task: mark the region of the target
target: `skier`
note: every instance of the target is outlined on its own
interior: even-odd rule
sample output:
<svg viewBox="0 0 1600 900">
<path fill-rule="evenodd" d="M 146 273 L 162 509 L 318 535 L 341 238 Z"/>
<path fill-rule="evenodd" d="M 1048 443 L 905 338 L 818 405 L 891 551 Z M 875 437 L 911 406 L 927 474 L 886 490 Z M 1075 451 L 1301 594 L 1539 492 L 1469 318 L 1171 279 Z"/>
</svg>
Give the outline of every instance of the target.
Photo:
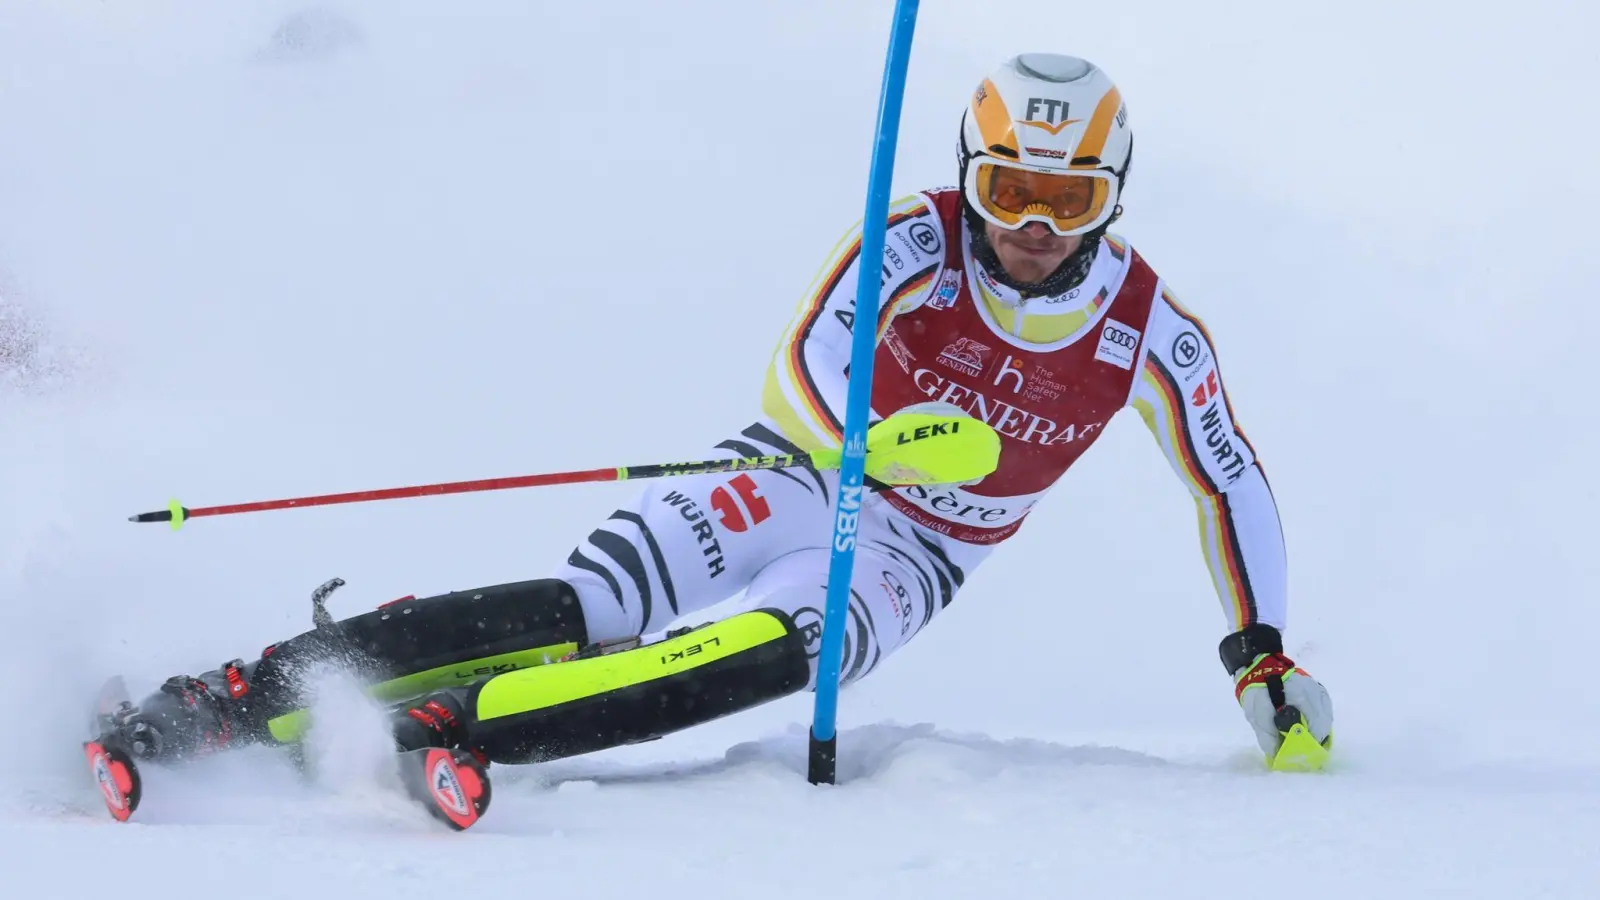
<svg viewBox="0 0 1600 900">
<path fill-rule="evenodd" d="M 725 457 L 787 454 L 840 445 L 852 333 L 863 326 L 877 331 L 873 417 L 930 404 L 982 420 L 1003 436 L 999 468 L 976 483 L 883 488 L 863 497 L 843 656 L 842 684 L 863 678 L 941 615 L 997 545 L 1020 531 L 1028 514 L 1125 406 L 1137 410 L 1198 506 L 1203 553 L 1226 619 L 1218 652 L 1244 714 L 1270 762 L 1296 726 L 1326 747 L 1332 739 L 1332 708 L 1326 689 L 1284 654 L 1287 562 L 1275 502 L 1254 449 L 1236 423 L 1209 332 L 1125 239 L 1107 232 L 1120 213 L 1133 139 L 1120 91 L 1098 66 L 1070 55 L 1026 54 L 1010 58 L 978 85 L 959 127 L 958 187 L 922 191 L 892 204 L 881 261 L 881 316 L 862 323 L 855 315 L 860 228 L 846 235 L 807 290 L 765 377 L 760 420 L 715 447 Z M 588 534 L 551 577 L 400 601 L 336 622 L 318 605 L 315 629 L 202 675 L 175 677 L 116 721 L 114 739 L 140 759 L 176 760 L 239 742 L 295 743 L 307 729 L 305 673 L 330 660 L 357 672 L 377 699 L 393 705 L 397 746 L 465 749 L 484 761 L 524 764 L 652 739 L 815 686 L 837 473 L 781 469 L 658 481 Z M 696 628 L 668 631 L 670 624 L 741 594 L 737 611 Z"/>
</svg>

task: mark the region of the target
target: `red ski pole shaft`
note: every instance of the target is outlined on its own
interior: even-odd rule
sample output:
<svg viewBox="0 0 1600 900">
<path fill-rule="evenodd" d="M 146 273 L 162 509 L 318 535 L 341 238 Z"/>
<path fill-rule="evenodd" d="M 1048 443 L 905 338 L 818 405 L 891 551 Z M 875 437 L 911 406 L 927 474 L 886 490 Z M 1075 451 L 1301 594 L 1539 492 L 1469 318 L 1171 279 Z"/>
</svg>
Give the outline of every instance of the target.
<svg viewBox="0 0 1600 900">
<path fill-rule="evenodd" d="M 804 467 L 826 467 L 833 460 L 820 453 L 738 458 L 573 471 L 350 492 L 208 507 L 187 508 L 174 501 L 165 509 L 133 515 L 129 520 L 138 523 L 171 522 L 174 528 L 193 518 L 295 508 L 563 484 L 598 482 L 761 469 Z"/>
</svg>

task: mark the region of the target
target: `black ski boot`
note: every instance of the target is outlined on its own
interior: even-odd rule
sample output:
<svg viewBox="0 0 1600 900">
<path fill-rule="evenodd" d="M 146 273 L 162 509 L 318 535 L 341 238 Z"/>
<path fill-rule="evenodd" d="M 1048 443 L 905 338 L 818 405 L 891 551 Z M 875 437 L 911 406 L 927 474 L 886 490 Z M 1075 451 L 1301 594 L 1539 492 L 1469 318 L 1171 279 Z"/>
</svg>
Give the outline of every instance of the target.
<svg viewBox="0 0 1600 900">
<path fill-rule="evenodd" d="M 246 730 L 240 721 L 245 697 L 250 691 L 242 660 L 235 660 L 199 677 L 173 676 L 136 705 L 125 702 L 102 716 L 106 739 L 125 750 L 135 759 L 165 763 L 206 755 L 247 739 Z"/>
<path fill-rule="evenodd" d="M 466 744 L 465 703 L 459 691 L 444 690 L 420 698 L 394 714 L 393 733 L 397 749 L 403 752 L 427 748 L 462 749 L 473 750 Z"/>
<path fill-rule="evenodd" d="M 240 720 L 248 708 L 242 698 L 251 692 L 241 660 L 235 660 L 201 677 L 173 676 L 137 705 L 130 701 L 123 679 L 114 676 L 102 687 L 90 725 L 90 738 L 83 743 L 84 754 L 109 813 L 118 821 L 127 822 L 140 804 L 142 785 L 139 762 L 169 764 L 204 755 L 247 740 Z"/>
</svg>

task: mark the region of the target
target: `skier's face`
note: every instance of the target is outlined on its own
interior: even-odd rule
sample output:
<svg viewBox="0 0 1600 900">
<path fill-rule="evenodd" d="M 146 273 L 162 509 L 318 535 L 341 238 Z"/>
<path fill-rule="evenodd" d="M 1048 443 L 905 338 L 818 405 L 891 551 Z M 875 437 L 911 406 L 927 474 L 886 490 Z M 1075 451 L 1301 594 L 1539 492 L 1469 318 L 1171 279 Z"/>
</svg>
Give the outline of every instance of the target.
<svg viewBox="0 0 1600 900">
<path fill-rule="evenodd" d="M 1033 221 L 1014 231 L 1001 228 L 992 223 L 985 222 L 987 237 L 1007 275 L 1016 281 L 1028 283 L 1041 281 L 1047 277 L 1081 245 L 1082 235 L 1061 236 L 1056 234 L 1043 222 Z"/>
</svg>

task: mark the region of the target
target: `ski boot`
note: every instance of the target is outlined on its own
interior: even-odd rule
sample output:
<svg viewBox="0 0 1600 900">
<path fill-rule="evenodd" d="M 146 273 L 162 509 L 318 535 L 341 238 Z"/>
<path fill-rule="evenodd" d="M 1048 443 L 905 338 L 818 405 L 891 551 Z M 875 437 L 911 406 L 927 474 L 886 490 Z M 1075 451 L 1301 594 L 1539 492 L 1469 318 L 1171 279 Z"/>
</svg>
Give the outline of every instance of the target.
<svg viewBox="0 0 1600 900">
<path fill-rule="evenodd" d="M 394 714 L 393 733 L 407 790 L 436 817 L 454 829 L 463 830 L 476 822 L 488 808 L 491 796 L 491 784 L 488 774 L 489 761 L 485 755 L 466 744 L 465 706 L 455 691 L 445 690 L 423 697 Z"/>
<path fill-rule="evenodd" d="M 397 750 L 404 752 L 427 748 L 463 749 L 474 752 L 466 746 L 465 719 L 465 703 L 457 691 L 444 690 L 420 698 L 395 713 L 392 725 Z"/>
<path fill-rule="evenodd" d="M 157 691 L 135 704 L 125 701 L 100 717 L 103 740 L 124 749 L 137 760 L 161 763 L 177 762 L 210 754 L 245 739 L 246 731 L 241 722 L 244 696 L 250 691 L 242 660 L 235 660 L 199 677 L 175 676 L 163 683 Z"/>
<path fill-rule="evenodd" d="M 113 678 L 103 687 L 91 724 L 91 738 L 83 743 L 84 755 L 110 814 L 118 821 L 127 822 L 137 808 L 143 792 L 138 763 L 144 761 L 164 764 L 206 754 L 233 744 L 242 731 L 236 723 L 240 698 L 250 692 L 241 661 L 236 659 L 203 678 L 176 676 L 167 680 L 160 689 L 136 706 L 130 701 L 121 678 Z M 211 685 L 227 685 L 219 691 Z"/>
</svg>

